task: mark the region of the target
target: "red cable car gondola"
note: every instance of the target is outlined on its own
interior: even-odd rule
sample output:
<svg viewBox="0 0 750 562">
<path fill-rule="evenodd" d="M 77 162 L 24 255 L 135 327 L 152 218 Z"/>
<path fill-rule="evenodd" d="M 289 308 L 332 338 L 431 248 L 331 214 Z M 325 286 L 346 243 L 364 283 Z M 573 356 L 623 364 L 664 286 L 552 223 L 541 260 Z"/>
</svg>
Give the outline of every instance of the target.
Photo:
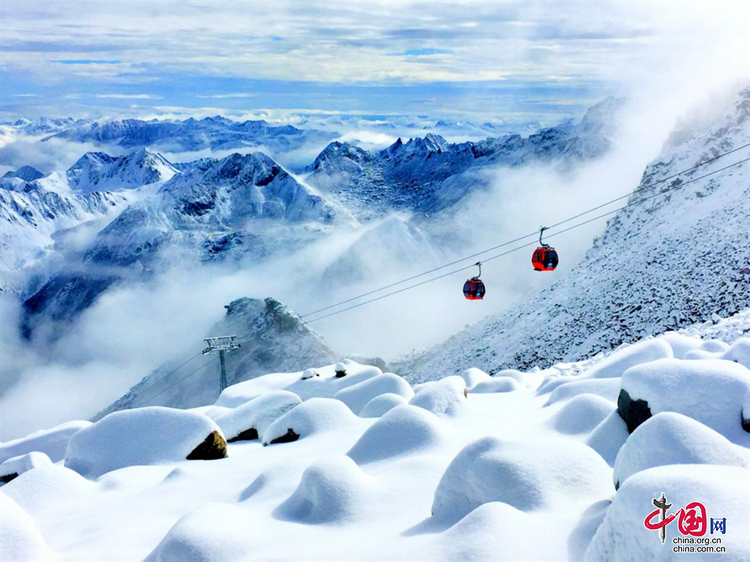
<svg viewBox="0 0 750 562">
<path fill-rule="evenodd" d="M 486 292 L 484 283 L 480 280 L 481 274 L 481 262 L 477 262 L 475 265 L 479 266 L 479 273 L 477 276 L 467 280 L 464 285 L 463 292 L 466 299 L 471 300 L 482 300 Z"/>
<path fill-rule="evenodd" d="M 532 256 L 532 264 L 535 271 L 553 271 L 557 266 L 559 262 L 558 254 L 554 248 L 542 242 L 542 236 L 547 227 L 542 227 L 540 230 L 540 247 L 536 248 Z"/>
</svg>

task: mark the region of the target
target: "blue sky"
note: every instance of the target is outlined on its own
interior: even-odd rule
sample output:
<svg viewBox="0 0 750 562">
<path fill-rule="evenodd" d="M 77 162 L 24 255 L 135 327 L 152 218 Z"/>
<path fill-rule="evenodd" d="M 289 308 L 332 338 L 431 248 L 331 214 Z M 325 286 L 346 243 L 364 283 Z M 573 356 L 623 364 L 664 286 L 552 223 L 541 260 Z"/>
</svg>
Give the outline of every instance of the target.
<svg viewBox="0 0 750 562">
<path fill-rule="evenodd" d="M 325 2 L 190 0 L 106 2 L 43 0 L 4 0 L 0 5 L 3 32 L 0 36 L 0 114 L 5 118 L 13 116 L 68 115 L 96 117 L 118 115 L 150 116 L 198 113 L 240 113 L 263 111 L 425 114 L 481 122 L 489 120 L 548 122 L 579 115 L 592 103 L 609 94 L 628 94 L 634 85 L 649 84 L 666 70 L 694 65 L 719 43 L 749 30 L 737 10 L 741 2 L 600 1 L 596 2 L 504 1 L 373 1 Z"/>
</svg>

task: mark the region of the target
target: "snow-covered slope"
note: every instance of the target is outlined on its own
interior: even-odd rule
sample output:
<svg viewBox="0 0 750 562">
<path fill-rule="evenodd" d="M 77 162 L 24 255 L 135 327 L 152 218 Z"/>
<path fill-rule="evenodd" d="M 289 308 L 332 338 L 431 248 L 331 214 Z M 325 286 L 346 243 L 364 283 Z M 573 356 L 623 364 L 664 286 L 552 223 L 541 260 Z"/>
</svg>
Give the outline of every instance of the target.
<svg viewBox="0 0 750 562">
<path fill-rule="evenodd" d="M 360 217 L 369 218 L 395 209 L 433 213 L 449 207 L 479 186 L 486 185 L 487 178 L 477 172 L 488 166 L 515 166 L 530 162 L 556 162 L 563 166 L 571 166 L 578 162 L 600 156 L 608 150 L 618 115 L 625 102 L 621 99 L 608 98 L 591 108 L 578 125 L 567 124 L 541 130 L 527 137 L 511 134 L 478 142 L 450 143 L 440 136 L 432 133 L 403 142 L 400 138 L 393 144 L 380 152 L 369 152 L 348 143 L 334 142 L 327 146 L 309 168 L 309 182 L 344 203 Z"/>
<path fill-rule="evenodd" d="M 308 372 L 270 374 L 228 387 L 217 400 L 189 412 L 150 407 L 114 413 L 70 436 L 65 458 L 57 464 L 20 459 L 8 461 L 15 471 L 0 491 L 2 526 L 1 559 L 118 560 L 178 561 L 279 560 L 561 560 L 599 562 L 618 560 L 683 560 L 686 554 L 672 550 L 683 520 L 678 518 L 666 526 L 666 544 L 642 522 L 662 492 L 673 516 L 700 501 L 709 548 L 725 548 L 700 558 L 741 562 L 750 558 L 750 432 L 750 309 L 735 318 L 653 338 L 574 364 L 563 364 L 541 371 L 504 371 L 493 377 L 476 369 L 412 388 L 403 378 L 349 361 Z M 727 521 L 723 530 L 708 531 L 710 519 Z M 14 451 L 30 451 L 23 439 L 14 442 Z M 28 442 L 42 443 L 36 434 Z"/>
<path fill-rule="evenodd" d="M 611 349 L 620 344 L 719 315 L 725 317 L 750 305 L 750 163 L 745 163 L 616 213 L 580 264 L 563 279 L 516 308 L 468 328 L 419 358 L 412 368 L 404 367 L 413 381 L 423 381 L 457 369 L 460 364 L 472 363 L 489 372 L 573 360 Z M 657 181 L 750 142 L 750 88 L 743 91 L 730 111 L 708 131 L 695 131 L 677 146 L 667 146 L 662 153 L 645 171 L 638 191 L 629 200 L 632 204 L 750 156 L 747 149 L 666 183 L 652 185 Z M 564 260 L 565 248 L 561 241 L 557 249 Z"/>
<path fill-rule="evenodd" d="M 295 371 L 310 365 L 325 365 L 336 358 L 321 336 L 306 326 L 300 317 L 283 304 L 272 298 L 263 300 L 243 298 L 226 305 L 226 316 L 213 327 L 206 336 L 235 335 L 242 348 L 227 354 L 227 381 L 231 384 L 250 379 L 266 373 L 270 370 L 285 371 Z M 217 397 L 219 392 L 219 366 L 214 355 L 198 359 L 183 367 L 175 369 L 181 362 L 167 363 L 146 377 L 119 400 L 102 411 L 97 418 L 117 410 L 148 404 L 187 408 L 209 403 Z M 184 376 L 202 364 L 207 366 L 197 377 L 189 377 L 177 385 Z"/>
</svg>

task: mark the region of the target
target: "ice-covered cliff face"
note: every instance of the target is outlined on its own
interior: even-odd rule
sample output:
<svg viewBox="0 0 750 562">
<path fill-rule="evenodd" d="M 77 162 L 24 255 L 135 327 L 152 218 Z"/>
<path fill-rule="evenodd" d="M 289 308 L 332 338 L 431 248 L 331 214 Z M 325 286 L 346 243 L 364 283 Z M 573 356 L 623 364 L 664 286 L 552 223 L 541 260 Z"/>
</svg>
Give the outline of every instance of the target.
<svg viewBox="0 0 750 562">
<path fill-rule="evenodd" d="M 609 149 L 617 117 L 625 102 L 621 99 L 607 98 L 590 109 L 578 125 L 566 123 L 557 127 L 543 129 L 526 137 L 516 134 L 474 142 L 452 144 L 439 135 L 430 133 L 423 138 L 412 138 L 405 143 L 399 138 L 394 144 L 379 152 L 369 152 L 347 143 L 335 142 L 326 147 L 309 168 L 309 182 L 349 207 L 358 217 L 371 218 L 395 209 L 431 213 L 448 208 L 474 189 L 486 184 L 487 178 L 476 172 L 488 166 L 515 166 L 530 162 L 559 162 L 563 167 L 600 156 Z"/>
<path fill-rule="evenodd" d="M 163 156 L 147 149 L 142 149 L 124 156 L 114 157 L 102 152 L 89 152 L 85 154 L 72 166 L 67 170 L 66 175 L 70 188 L 84 193 L 89 193 L 94 191 L 130 189 L 153 183 L 169 180 L 178 172 Z"/>
<path fill-rule="evenodd" d="M 581 263 L 564 278 L 529 301 L 508 312 L 473 325 L 420 357 L 409 370 L 413 381 L 426 380 L 455 370 L 457 365 L 472 363 L 489 372 L 574 360 L 614 348 L 620 344 L 719 315 L 724 317 L 750 306 L 750 163 L 744 163 L 617 213 Z M 748 157 L 746 150 L 662 184 L 647 188 L 656 181 L 750 142 L 750 89 L 745 89 L 725 116 L 710 129 L 697 132 L 678 145 L 668 147 L 645 171 L 638 191 L 628 201 L 634 202 Z M 558 250 L 564 257 L 565 247 L 558 244 Z"/>
<path fill-rule="evenodd" d="M 262 375 L 269 371 L 282 372 L 293 372 L 317 365 L 322 366 L 336 360 L 335 355 L 321 336 L 308 327 L 297 314 L 280 302 L 272 298 L 260 299 L 240 298 L 226 306 L 226 315 L 205 336 L 236 335 L 241 348 L 226 354 L 227 378 L 230 385 Z M 216 354 L 197 358 L 183 367 L 177 368 L 183 361 L 167 363 L 145 378 L 115 403 L 103 410 L 97 418 L 116 410 L 140 406 L 145 404 L 187 408 L 213 401 L 219 396 L 219 366 Z M 186 375 L 202 365 L 207 365 L 193 377 Z"/>
</svg>

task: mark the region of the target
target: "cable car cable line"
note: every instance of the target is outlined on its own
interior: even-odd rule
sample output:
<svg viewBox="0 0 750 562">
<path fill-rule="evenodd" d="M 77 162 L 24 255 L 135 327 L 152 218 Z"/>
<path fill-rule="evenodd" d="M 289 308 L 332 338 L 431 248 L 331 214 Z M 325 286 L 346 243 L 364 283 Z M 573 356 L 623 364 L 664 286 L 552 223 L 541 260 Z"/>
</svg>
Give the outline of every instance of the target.
<svg viewBox="0 0 750 562">
<path fill-rule="evenodd" d="M 527 243 L 498 254 L 486 258 L 480 262 L 462 267 L 423 281 L 348 307 L 308 320 L 301 319 L 303 323 L 308 324 L 363 306 L 464 271 L 492 260 L 497 259 L 537 244 L 536 240 L 531 243 Z M 549 238 L 563 234 L 596 221 L 625 209 L 642 204 L 650 200 L 739 165 L 750 161 L 749 157 L 698 177 L 674 185 L 654 194 L 593 217 L 547 236 Z M 461 262 L 467 259 L 536 235 L 537 231 L 504 243 L 487 250 L 472 255 L 423 273 L 380 288 L 305 315 L 310 316 L 314 314 L 381 291 Z M 635 190 L 628 195 L 617 198 L 543 229 L 548 230 L 564 224 L 617 201 L 654 186 L 727 155 L 750 146 L 749 143 L 691 168 Z M 219 359 L 215 357 L 200 366 L 149 398 L 132 407 L 142 407 Z M 152 388 L 201 354 L 201 351 L 145 389 Z"/>
<path fill-rule="evenodd" d="M 671 192 L 677 189 L 746 162 L 750 161 L 750 157 L 726 166 L 722 168 L 684 182 L 663 190 L 656 194 L 632 202 L 610 211 L 606 212 L 562 230 L 556 232 L 547 236 L 549 238 L 565 233 L 628 208 L 639 205 L 654 198 Z M 477 264 L 471 264 L 429 279 L 354 305 L 308 320 L 303 319 L 303 323 L 308 324 L 357 308 L 432 282 L 447 277 L 474 267 Z M 494 260 L 536 244 L 535 241 L 511 249 L 507 251 L 484 259 L 482 263 Z"/>
<path fill-rule="evenodd" d="M 537 235 L 538 230 L 524 235 L 447 263 L 358 295 L 318 309 L 299 315 L 303 320 L 314 315 L 375 294 L 441 270 L 504 247 Z M 718 155 L 706 161 L 656 181 L 640 187 L 625 195 L 611 199 L 587 210 L 543 228 L 546 230 L 550 230 L 605 207 L 660 184 L 664 183 L 681 175 L 690 172 L 735 152 L 750 147 L 750 143 L 748 143 Z M 681 183 L 668 190 L 660 191 L 658 195 L 666 193 L 675 187 L 680 187 L 746 162 L 747 158 L 708 173 L 702 176 Z M 614 210 L 616 211 L 626 208 L 631 205 L 625 205 Z M 313 322 L 320 319 L 316 318 L 307 322 Z M 468 269 L 469 265 L 462 269 Z M 649 199 L 638 200 L 644 201 Z"/>
<path fill-rule="evenodd" d="M 475 253 L 466 256 L 426 271 L 411 276 L 375 289 L 301 315 L 303 319 L 319 313 L 366 297 L 408 282 L 474 258 L 495 250 L 502 248 L 531 237 L 536 237 L 539 231 L 535 231 Z M 637 193 L 641 192 L 711 163 L 750 146 L 750 142 L 728 151 L 720 154 L 701 163 L 640 187 L 627 194 L 615 198 L 546 227 L 545 230 L 555 228 L 619 201 L 626 199 Z M 684 185 L 703 177 L 684 182 L 679 185 Z M 710 173 L 717 173 L 727 168 L 723 168 Z"/>
</svg>

